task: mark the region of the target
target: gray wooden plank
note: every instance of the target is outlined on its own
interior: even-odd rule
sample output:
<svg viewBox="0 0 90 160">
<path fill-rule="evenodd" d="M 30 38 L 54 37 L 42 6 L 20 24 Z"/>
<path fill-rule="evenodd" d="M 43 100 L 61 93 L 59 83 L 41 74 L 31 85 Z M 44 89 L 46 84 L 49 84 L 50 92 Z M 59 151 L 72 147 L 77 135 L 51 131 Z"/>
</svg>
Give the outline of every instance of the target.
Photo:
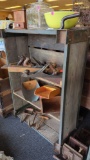
<svg viewBox="0 0 90 160">
<path fill-rule="evenodd" d="M 30 48 L 30 51 L 31 57 L 34 57 L 38 60 L 43 63 L 45 62 L 49 63 L 52 62 L 50 63 L 55 63 L 59 66 L 62 66 L 64 61 L 64 56 L 63 52 L 59 52 L 51 51 L 47 50 L 39 49 Z"/>
<path fill-rule="evenodd" d="M 62 73 L 59 75 L 54 76 L 42 73 L 43 72 L 38 72 L 40 73 L 32 74 L 31 77 L 36 79 L 40 81 L 41 82 L 45 83 L 46 84 L 50 84 L 60 87 L 62 87 Z"/>
<path fill-rule="evenodd" d="M 39 30 L 35 29 L 29 29 L 31 30 L 27 29 L 22 29 L 18 30 L 10 29 L 5 29 L 5 33 L 14 33 L 27 34 L 40 34 L 45 35 L 43 34 L 48 35 L 56 35 L 57 31 L 58 30 L 51 30 L 53 29 L 50 30 L 38 29 Z"/>
<path fill-rule="evenodd" d="M 16 38 L 14 37 L 7 37 L 9 38 L 5 38 L 5 42 L 6 52 L 8 63 L 11 63 L 19 61 L 18 60 L 17 49 Z"/>
<path fill-rule="evenodd" d="M 17 53 L 15 53 L 19 56 L 26 55 L 24 56 L 29 56 L 28 42 L 28 36 L 21 36 L 23 37 L 17 36 L 16 39 L 17 52 L 16 50 Z"/>
<path fill-rule="evenodd" d="M 46 122 L 42 124 L 40 128 L 37 130 L 33 125 L 33 127 L 37 132 L 41 134 L 41 136 L 42 136 L 53 144 L 57 142 L 56 141 L 58 140 L 58 135 L 57 130 L 59 124 L 56 122 L 57 127 L 56 129 L 56 127 L 54 124 L 53 126 L 53 121 L 55 124 L 55 120 L 51 119 L 50 118 L 50 122 L 49 122 L 46 124 L 45 125 Z M 30 115 L 30 117 L 29 115 L 25 121 L 29 126 L 31 126 L 33 122 L 34 116 L 35 115 Z M 18 115 L 21 121 L 23 121 L 25 118 L 26 114 L 24 113 L 22 113 Z M 38 123 L 39 122 L 39 118 L 37 116 L 34 122 L 34 123 Z M 51 126 L 49 125 L 52 124 Z"/>
<path fill-rule="evenodd" d="M 13 94 L 12 97 L 13 97 L 13 101 L 14 113 L 15 115 L 15 111 L 20 108 L 21 108 L 22 105 L 23 107 L 23 103 L 22 99 L 19 98 Z"/>
<path fill-rule="evenodd" d="M 60 122 L 52 118 L 46 121 L 45 122 L 46 125 L 58 133 L 59 133 L 59 124 Z"/>
<path fill-rule="evenodd" d="M 20 73 L 12 73 L 14 72 L 10 73 L 9 72 L 10 84 L 12 91 L 18 89 L 16 88 L 20 88 L 21 84 L 21 80 Z"/>
<path fill-rule="evenodd" d="M 56 36 L 52 36 L 48 35 L 50 36 L 46 35 L 33 35 L 35 36 L 31 35 L 28 35 L 28 46 L 34 47 L 38 47 L 42 49 L 55 50 L 60 51 L 64 51 L 64 44 L 58 43 L 56 43 Z"/>
<path fill-rule="evenodd" d="M 77 125 L 77 120 L 78 112 L 80 105 L 80 103 L 82 88 L 84 76 L 85 65 L 86 57 L 87 42 L 79 42 L 79 43 L 68 45 L 66 45 L 65 56 L 64 66 L 63 73 L 64 71 L 63 78 L 62 94 L 61 101 L 61 114 L 60 119 L 61 117 L 60 132 L 60 140 L 59 138 L 60 143 L 60 145 L 65 138 L 66 138 L 69 133 L 75 129 Z"/>
<path fill-rule="evenodd" d="M 39 35 L 34 35 L 30 34 L 29 36 L 28 34 L 28 45 L 32 46 L 37 45 L 39 48 L 40 42 L 42 47 L 45 45 L 50 44 L 48 45 L 56 44 L 56 36 L 54 35 L 43 35 L 37 34 Z"/>
<path fill-rule="evenodd" d="M 45 125 L 39 129 L 39 133 L 45 137 L 47 139 L 53 144 L 55 144 L 58 140 L 58 138 L 59 134 L 52 129 L 46 125 Z"/>
<path fill-rule="evenodd" d="M 88 27 L 81 27 L 83 28 L 79 27 L 81 28 L 75 27 L 74 28 L 67 30 L 58 30 L 57 33 L 57 42 L 60 43 L 66 44 L 71 43 L 73 43 L 84 42 L 88 40 L 88 36 L 90 35 L 90 28 Z"/>
</svg>

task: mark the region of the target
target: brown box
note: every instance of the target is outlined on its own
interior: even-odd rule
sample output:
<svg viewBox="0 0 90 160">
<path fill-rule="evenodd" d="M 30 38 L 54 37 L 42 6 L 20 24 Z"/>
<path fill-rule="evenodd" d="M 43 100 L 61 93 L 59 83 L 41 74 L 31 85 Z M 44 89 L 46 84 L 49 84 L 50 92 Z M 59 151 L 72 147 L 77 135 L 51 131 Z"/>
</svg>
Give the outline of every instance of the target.
<svg viewBox="0 0 90 160">
<path fill-rule="evenodd" d="M 17 11 L 13 11 L 14 15 L 14 21 L 17 22 L 26 22 L 26 18 L 25 15 L 26 17 L 25 10 L 17 10 L 19 11 L 15 10 Z"/>
<path fill-rule="evenodd" d="M 12 99 L 11 90 L 6 90 L 8 91 L 5 91 L 1 93 L 0 94 L 0 108 L 4 109 L 6 107 L 11 105 L 12 103 Z"/>
<path fill-rule="evenodd" d="M 1 69 L 2 66 L 6 64 L 6 60 L 2 58 L 0 58 L 0 93 L 6 90 L 10 89 L 10 85 L 8 73 L 8 69 Z"/>
<path fill-rule="evenodd" d="M 18 29 L 24 29 L 25 27 L 25 23 L 23 22 L 14 22 L 13 24 L 13 28 Z"/>
<path fill-rule="evenodd" d="M 15 10 L 17 11 L 13 11 L 14 15 L 14 28 L 17 29 L 22 29 L 26 28 L 26 14 L 25 10 L 17 10 L 19 11 Z"/>
</svg>

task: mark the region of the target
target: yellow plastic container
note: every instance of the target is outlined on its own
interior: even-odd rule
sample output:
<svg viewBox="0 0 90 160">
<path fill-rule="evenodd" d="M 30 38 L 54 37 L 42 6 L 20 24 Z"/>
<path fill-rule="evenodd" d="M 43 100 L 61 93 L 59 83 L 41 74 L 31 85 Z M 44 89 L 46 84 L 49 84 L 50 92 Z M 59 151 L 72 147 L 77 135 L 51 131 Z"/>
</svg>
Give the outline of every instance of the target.
<svg viewBox="0 0 90 160">
<path fill-rule="evenodd" d="M 65 16 L 73 15 L 74 14 L 78 14 L 76 12 L 72 11 L 56 11 L 52 12 L 49 12 L 44 14 L 46 22 L 49 28 L 52 28 L 57 29 L 61 28 L 61 24 L 62 20 Z M 65 20 L 64 25 L 64 29 L 69 29 L 73 27 L 77 24 L 79 18 L 77 16 L 76 18 L 72 18 L 67 20 Z"/>
</svg>

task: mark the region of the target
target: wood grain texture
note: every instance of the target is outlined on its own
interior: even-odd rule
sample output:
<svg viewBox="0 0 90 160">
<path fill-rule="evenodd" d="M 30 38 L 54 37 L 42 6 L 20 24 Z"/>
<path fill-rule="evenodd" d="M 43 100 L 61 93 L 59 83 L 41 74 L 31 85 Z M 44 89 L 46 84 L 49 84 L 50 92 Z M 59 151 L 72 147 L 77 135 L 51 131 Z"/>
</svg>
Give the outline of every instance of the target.
<svg viewBox="0 0 90 160">
<path fill-rule="evenodd" d="M 18 89 L 16 88 L 20 88 L 21 84 L 21 74 L 19 73 L 9 73 L 10 83 L 11 89 L 12 91 Z"/>
<path fill-rule="evenodd" d="M 32 36 L 34 35 L 29 35 L 28 38 L 28 46 L 42 48 L 40 49 L 54 50 L 60 51 L 64 51 L 64 44 L 56 43 L 56 36 L 52 36 L 48 35 L 50 36 L 42 35 L 36 35 Z"/>
<path fill-rule="evenodd" d="M 8 76 L 7 78 L 6 78 L 2 80 L 0 80 L 0 92 L 6 91 L 6 90 L 10 89 L 10 84 Z"/>
<path fill-rule="evenodd" d="M 44 45 L 48 43 L 48 45 L 50 41 L 50 44 L 55 43 L 55 36 L 51 36 L 47 35 L 49 36 L 43 35 L 33 35 L 35 36 L 31 35 L 28 35 L 28 45 L 33 46 L 36 44 L 38 45 L 39 48 L 39 46 L 38 43 L 39 45 L 41 42 L 42 47 L 44 43 Z"/>
<path fill-rule="evenodd" d="M 28 67 L 21 66 L 11 65 L 5 65 L 1 68 L 4 69 L 8 69 L 8 72 L 14 72 L 12 73 L 16 72 L 16 73 L 20 72 L 24 72 L 25 70 L 29 70 L 31 72 L 35 72 L 39 70 L 40 70 L 40 68 L 30 67 L 26 66 Z"/>
<path fill-rule="evenodd" d="M 17 36 L 16 39 L 17 53 L 15 53 L 19 56 L 23 55 L 28 56 L 29 56 L 28 43 L 28 37 L 27 36 L 23 36 L 21 37 Z M 15 61 L 14 60 L 14 62 L 15 62 Z"/>
<path fill-rule="evenodd" d="M 27 36 L 21 36 L 23 37 L 15 36 L 13 37 L 9 37 L 5 38 L 5 43 L 6 51 L 8 62 L 9 63 L 11 63 L 18 62 L 19 58 L 19 56 L 24 55 L 29 56 L 28 43 L 27 45 L 28 41 Z"/>
<path fill-rule="evenodd" d="M 55 63 L 59 66 L 62 66 L 63 64 L 64 59 L 64 55 L 63 52 L 59 52 L 51 51 L 47 50 L 39 49 L 30 48 L 30 51 L 31 57 L 34 57 L 38 60 L 43 63 L 45 62 L 49 63 L 52 62 L 50 63 Z"/>
<path fill-rule="evenodd" d="M 5 29 L 5 31 L 4 29 L 5 33 L 13 33 L 15 37 L 15 34 L 20 34 L 18 35 L 26 34 L 30 34 L 34 35 L 32 34 L 37 35 L 54 35 L 54 37 L 57 33 L 57 30 L 52 30 L 38 29 L 39 30 L 35 29 L 37 30 L 33 29 L 21 29 L 17 30 L 11 29 Z"/>
<path fill-rule="evenodd" d="M 49 142 L 51 142 L 53 144 L 57 142 L 58 141 L 58 137 L 60 135 L 55 131 L 46 125 L 44 125 L 44 126 L 40 128 L 39 133 L 45 137 L 45 138 L 49 140 Z"/>
<path fill-rule="evenodd" d="M 5 39 L 5 44 L 7 57 L 8 63 L 13 63 L 18 61 L 17 48 L 16 42 L 16 38 L 14 37 L 8 37 L 6 38 Z"/>
<path fill-rule="evenodd" d="M 22 106 L 27 104 L 27 102 L 25 102 L 25 101 L 21 99 L 17 96 L 15 94 L 11 95 L 13 96 L 13 101 L 14 113 L 15 115 L 15 111 L 20 108 L 22 107 Z"/>
<path fill-rule="evenodd" d="M 34 130 L 38 132 L 40 134 L 51 143 L 54 144 L 58 139 L 58 132 L 55 130 L 58 130 L 58 125 L 60 124 L 56 121 L 52 119 L 49 120 L 51 121 L 43 123 L 39 129 L 38 130 L 33 126 L 32 126 Z M 26 116 L 26 114 L 24 113 L 22 113 L 18 115 L 21 121 L 23 121 L 25 119 L 25 122 L 30 126 L 32 125 L 35 115 L 31 115 L 27 116 L 26 120 L 25 118 Z M 38 118 L 40 117 L 36 117 L 34 122 L 37 123 L 38 123 L 40 119 Z M 53 124 L 54 121 L 54 126 Z M 55 129 L 54 127 L 55 125 Z M 48 124 L 45 124 L 46 123 Z"/>
<path fill-rule="evenodd" d="M 2 109 L 12 104 L 12 95 L 13 94 L 9 93 L 3 96 L 1 94 L 0 99 L 0 108 L 2 108 Z"/>
<path fill-rule="evenodd" d="M 79 42 L 79 43 L 68 45 L 66 45 L 65 56 L 67 57 L 65 57 L 63 73 L 63 83 L 62 90 L 61 107 L 61 117 L 60 138 L 60 143 L 62 143 L 62 140 L 67 137 L 69 133 L 75 129 L 77 125 L 77 119 L 78 111 L 80 106 L 80 102 L 82 89 L 83 80 L 84 76 L 85 62 L 86 58 L 86 54 L 87 42 Z"/>
<path fill-rule="evenodd" d="M 35 78 L 43 82 L 46 82 L 46 84 L 50 84 L 60 87 L 62 87 L 62 74 L 55 76 L 50 75 L 40 72 L 38 73 L 32 74 L 31 77 L 34 78 Z"/>
</svg>

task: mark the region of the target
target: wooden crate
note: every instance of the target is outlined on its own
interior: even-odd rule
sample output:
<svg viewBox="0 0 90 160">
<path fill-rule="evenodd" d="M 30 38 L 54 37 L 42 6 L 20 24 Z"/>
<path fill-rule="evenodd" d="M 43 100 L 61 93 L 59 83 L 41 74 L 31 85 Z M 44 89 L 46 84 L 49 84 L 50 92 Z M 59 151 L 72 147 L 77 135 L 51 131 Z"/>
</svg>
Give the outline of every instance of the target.
<svg viewBox="0 0 90 160">
<path fill-rule="evenodd" d="M 10 84 L 8 74 L 8 72 L 9 71 L 5 70 L 0 69 L 0 92 L 2 92 L 6 90 L 10 89 Z"/>
<path fill-rule="evenodd" d="M 11 90 L 10 89 L 1 93 L 0 94 L 0 108 L 4 108 L 12 104 L 12 99 Z"/>
<path fill-rule="evenodd" d="M 84 108 L 90 109 L 90 45 L 89 45 L 87 57 L 86 67 L 85 72 L 84 81 L 82 95 L 81 102 L 81 106 L 86 107 Z"/>
<path fill-rule="evenodd" d="M 8 71 L 7 69 L 1 69 L 2 66 L 6 64 L 6 60 L 2 58 L 0 58 L 0 92 L 2 92 L 6 90 L 10 89 L 10 84 L 9 80 Z"/>
</svg>

